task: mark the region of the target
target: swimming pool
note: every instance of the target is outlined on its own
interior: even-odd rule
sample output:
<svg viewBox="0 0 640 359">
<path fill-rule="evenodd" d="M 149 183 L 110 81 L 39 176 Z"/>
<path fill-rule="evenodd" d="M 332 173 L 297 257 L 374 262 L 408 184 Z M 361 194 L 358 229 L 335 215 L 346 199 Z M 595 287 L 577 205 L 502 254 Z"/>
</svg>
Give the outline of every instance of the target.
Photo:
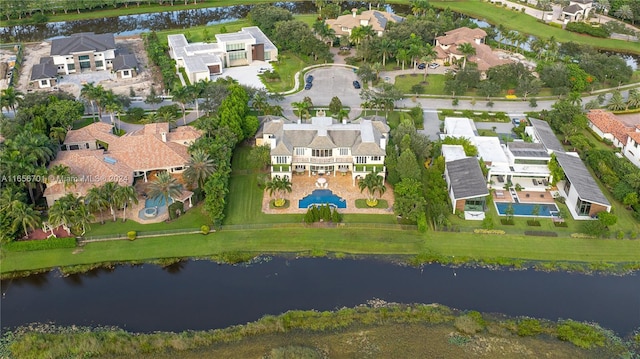
<svg viewBox="0 0 640 359">
<path fill-rule="evenodd" d="M 166 213 L 166 204 L 164 196 L 160 196 L 155 198 L 147 198 L 145 201 L 145 208 L 141 209 L 139 213 L 138 217 L 142 219 L 148 219 L 157 217 L 158 215 Z"/>
<path fill-rule="evenodd" d="M 149 198 L 145 200 L 145 208 L 157 207 L 161 207 L 166 205 L 164 196 L 159 196 L 155 198 Z"/>
<path fill-rule="evenodd" d="M 299 208 L 308 208 L 314 205 L 318 206 L 324 204 L 328 204 L 337 208 L 346 208 L 346 201 L 338 196 L 332 193 L 332 191 L 327 189 L 319 189 L 312 192 L 312 193 L 303 198 L 299 200 Z"/>
<path fill-rule="evenodd" d="M 552 217 L 559 212 L 558 208 L 555 204 L 547 203 L 538 204 L 532 203 L 512 203 L 514 211 L 514 216 L 533 216 L 533 208 L 537 205 L 539 209 L 538 217 Z M 500 216 L 504 216 L 509 203 L 495 203 L 496 208 Z"/>
</svg>

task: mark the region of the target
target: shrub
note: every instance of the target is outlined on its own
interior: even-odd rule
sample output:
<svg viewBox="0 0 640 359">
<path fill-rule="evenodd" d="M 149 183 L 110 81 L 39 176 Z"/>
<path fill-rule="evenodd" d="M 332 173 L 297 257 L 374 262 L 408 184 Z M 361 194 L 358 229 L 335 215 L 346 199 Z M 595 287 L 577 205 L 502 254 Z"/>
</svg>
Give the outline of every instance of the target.
<svg viewBox="0 0 640 359">
<path fill-rule="evenodd" d="M 486 324 L 480 313 L 476 312 L 470 312 L 458 317 L 454 321 L 454 327 L 460 332 L 466 334 L 473 334 L 477 333 L 481 331 L 485 328 Z"/>
<path fill-rule="evenodd" d="M 459 102 L 459 99 L 458 98 L 454 98 L 452 101 L 452 105 L 454 106 L 458 106 Z"/>
<path fill-rule="evenodd" d="M 127 234 L 128 239 L 132 241 L 136 239 L 137 235 L 137 232 L 135 231 L 128 231 Z"/>
<path fill-rule="evenodd" d="M 514 225 L 515 223 L 513 219 L 509 219 L 504 218 L 500 219 L 501 224 L 504 225 Z"/>
<path fill-rule="evenodd" d="M 169 206 L 168 210 L 169 212 L 169 216 L 170 220 L 173 220 L 177 218 L 184 213 L 184 203 L 179 201 L 176 201 L 170 205 Z"/>
<path fill-rule="evenodd" d="M 422 215 L 420 215 L 419 217 L 418 215 L 417 221 L 418 231 L 422 233 L 425 233 L 427 229 L 427 221 L 426 216 Z"/>
<path fill-rule="evenodd" d="M 454 345 L 461 347 L 464 346 L 469 343 L 471 339 L 465 336 L 464 336 L 456 334 L 449 336 L 448 343 Z"/>
<path fill-rule="evenodd" d="M 571 236 L 571 238 L 586 239 L 597 238 L 594 236 L 589 234 L 583 233 L 572 233 Z"/>
<path fill-rule="evenodd" d="M 530 226 L 539 226 L 541 225 L 539 221 L 537 220 L 527 220 L 527 225 Z"/>
<path fill-rule="evenodd" d="M 207 225 L 202 225 L 200 228 L 201 233 L 205 235 L 209 233 L 210 231 L 210 227 Z"/>
<path fill-rule="evenodd" d="M 624 239 L 625 234 L 624 231 L 620 230 L 621 231 L 618 231 L 616 235 L 617 239 Z"/>
<path fill-rule="evenodd" d="M 586 23 L 580 22 L 570 22 L 566 25 L 565 29 L 568 31 L 585 34 L 596 37 L 605 38 L 609 38 L 610 34 L 608 30 L 602 27 L 594 27 Z"/>
<path fill-rule="evenodd" d="M 631 231 L 629 235 L 629 238 L 632 239 L 636 239 L 637 237 L 637 232 L 635 231 Z"/>
<path fill-rule="evenodd" d="M 72 237 L 66 237 L 64 238 L 50 238 L 42 240 L 37 240 L 15 241 L 3 245 L 3 248 L 9 251 L 26 251 L 39 250 L 59 248 L 72 248 L 76 246 L 76 238 Z"/>
<path fill-rule="evenodd" d="M 336 208 L 334 208 L 331 217 L 331 221 L 335 223 L 338 223 L 342 221 L 342 215 L 338 212 Z"/>
<path fill-rule="evenodd" d="M 542 332 L 542 328 L 539 320 L 526 318 L 528 319 L 523 319 L 517 322 L 517 334 L 520 336 L 534 336 Z"/>
<path fill-rule="evenodd" d="M 580 348 L 589 349 L 596 346 L 604 346 L 606 338 L 602 332 L 595 326 L 570 320 L 567 320 L 558 326 L 557 331 L 558 338 L 561 340 L 570 342 Z"/>
<path fill-rule="evenodd" d="M 554 27 L 562 29 L 560 28 L 562 28 L 562 24 L 553 22 L 549 22 L 548 25 Z"/>
<path fill-rule="evenodd" d="M 503 230 L 489 229 L 474 229 L 474 233 L 479 234 L 495 234 L 502 235 L 507 233 Z"/>
</svg>

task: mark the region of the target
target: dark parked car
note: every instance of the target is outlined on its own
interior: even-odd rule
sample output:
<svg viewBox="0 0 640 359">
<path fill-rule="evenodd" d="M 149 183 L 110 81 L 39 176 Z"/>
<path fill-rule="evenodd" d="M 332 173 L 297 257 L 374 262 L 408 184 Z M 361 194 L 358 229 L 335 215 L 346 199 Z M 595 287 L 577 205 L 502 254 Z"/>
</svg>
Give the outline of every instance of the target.
<svg viewBox="0 0 640 359">
<path fill-rule="evenodd" d="M 417 68 L 423 70 L 421 69 L 425 69 L 427 65 L 425 64 L 427 63 L 420 63 L 417 67 Z"/>
<path fill-rule="evenodd" d="M 304 89 L 306 90 L 310 90 L 312 88 L 312 84 L 311 82 L 307 82 L 305 85 Z"/>
<path fill-rule="evenodd" d="M 315 78 L 311 75 L 308 75 L 306 78 L 306 83 L 312 83 L 314 79 Z"/>
<path fill-rule="evenodd" d="M 355 89 L 360 89 L 361 87 L 360 83 L 358 82 L 360 81 L 353 81 L 353 85 Z"/>
</svg>

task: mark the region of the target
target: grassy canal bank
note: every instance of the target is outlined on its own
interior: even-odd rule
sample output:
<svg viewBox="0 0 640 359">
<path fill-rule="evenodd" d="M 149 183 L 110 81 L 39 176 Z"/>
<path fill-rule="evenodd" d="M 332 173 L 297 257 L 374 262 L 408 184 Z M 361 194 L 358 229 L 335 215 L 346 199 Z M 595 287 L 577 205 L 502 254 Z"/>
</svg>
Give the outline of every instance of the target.
<svg viewBox="0 0 640 359">
<path fill-rule="evenodd" d="M 192 234 L 137 239 L 133 241 L 119 240 L 89 243 L 79 248 L 62 248 L 34 251 L 2 251 L 1 273 L 3 277 L 10 277 L 14 273 L 44 270 L 60 267 L 68 267 L 69 272 L 86 270 L 95 266 L 123 263 L 156 262 L 162 264 L 162 258 L 200 258 L 227 261 L 243 260 L 258 254 L 291 254 L 305 256 L 327 256 L 341 258 L 350 255 L 369 255 L 402 256 L 414 264 L 433 262 L 458 265 L 466 263 L 520 267 L 533 267 L 544 270 L 611 271 L 627 271 L 640 269 L 640 241 L 533 237 L 521 235 L 481 235 L 470 233 L 429 232 L 421 235 L 417 231 L 376 228 L 371 223 L 353 227 L 326 229 L 296 227 L 226 230 L 206 235 Z"/>
<path fill-rule="evenodd" d="M 102 358 L 128 357 L 161 359 L 166 358 L 236 357 L 241 358 L 362 358 L 383 357 L 424 358 L 428 357 L 451 358 L 489 357 L 494 358 L 598 358 L 631 357 L 640 340 L 637 335 L 625 341 L 611 332 L 597 326 L 568 320 L 557 322 L 527 318 L 511 318 L 474 312 L 464 312 L 439 305 L 400 305 L 377 302 L 370 306 L 344 308 L 334 312 L 292 311 L 276 316 L 266 316 L 255 322 L 217 330 L 175 333 L 160 332 L 149 334 L 130 333 L 118 328 L 57 327 L 50 325 L 34 325 L 9 332 L 0 343 L 0 352 L 23 358 L 66 358 L 77 354 L 83 357 Z"/>
</svg>

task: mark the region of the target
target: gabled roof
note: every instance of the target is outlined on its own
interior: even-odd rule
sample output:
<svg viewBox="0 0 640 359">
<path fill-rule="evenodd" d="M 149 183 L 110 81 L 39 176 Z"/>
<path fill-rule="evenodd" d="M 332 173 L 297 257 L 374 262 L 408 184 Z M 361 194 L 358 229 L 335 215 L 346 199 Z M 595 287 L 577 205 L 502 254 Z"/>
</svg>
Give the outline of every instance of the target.
<svg viewBox="0 0 640 359">
<path fill-rule="evenodd" d="M 66 55 L 77 52 L 98 51 L 103 51 L 111 49 L 115 49 L 115 42 L 113 33 L 99 34 L 95 34 L 91 32 L 83 33 L 74 34 L 68 37 L 56 39 L 52 40 L 50 55 Z"/>
<path fill-rule="evenodd" d="M 83 142 L 88 142 L 98 140 L 108 143 L 118 138 L 112 132 L 113 126 L 109 124 L 101 122 L 97 122 L 81 128 L 76 130 L 71 130 L 67 132 L 64 143 L 67 144 Z"/>
<path fill-rule="evenodd" d="M 530 157 L 549 158 L 550 156 L 546 149 L 542 143 L 535 143 L 519 141 L 520 142 L 508 142 L 507 146 L 511 153 L 516 157 Z"/>
<path fill-rule="evenodd" d="M 137 68 L 138 63 L 135 56 L 132 54 L 121 54 L 117 55 L 113 61 L 113 70 L 116 71 L 131 69 Z"/>
<path fill-rule="evenodd" d="M 575 14 L 584 10 L 582 7 L 576 4 L 571 4 L 571 5 L 564 7 L 563 10 L 564 13 Z"/>
<path fill-rule="evenodd" d="M 561 152 L 555 152 L 555 155 L 567 178 L 575 189 L 581 199 L 590 202 L 610 206 L 609 202 L 602 192 L 589 171 L 579 157 L 569 154 Z"/>
<path fill-rule="evenodd" d="M 595 126 L 602 132 L 606 134 L 608 133 L 612 135 L 617 139 L 624 144 L 627 142 L 628 133 L 634 131 L 633 127 L 627 126 L 612 113 L 601 110 L 591 110 L 587 115 L 587 117 L 591 123 Z"/>
<path fill-rule="evenodd" d="M 629 132 L 628 135 L 629 139 L 630 138 L 637 143 L 640 143 L 640 132 Z"/>
<path fill-rule="evenodd" d="M 51 79 L 57 77 L 57 66 L 52 63 L 52 57 L 44 57 L 40 59 L 40 63 L 33 65 L 32 70 L 30 81 L 34 81 L 44 79 Z"/>
<path fill-rule="evenodd" d="M 342 15 L 335 19 L 327 19 L 326 21 L 327 25 L 333 29 L 337 35 L 348 35 L 348 32 L 343 31 L 342 28 L 352 29 L 361 25 L 361 21 L 367 21 L 369 26 L 371 26 L 375 32 L 384 31 L 389 22 L 400 22 L 405 21 L 403 17 L 387 12 L 375 10 L 368 10 L 354 16 L 354 14 Z"/>
<path fill-rule="evenodd" d="M 543 144 L 547 150 L 551 150 L 555 152 L 564 152 L 564 148 L 547 122 L 539 119 L 529 118 L 530 122 L 534 128 L 538 138 Z"/>
<path fill-rule="evenodd" d="M 449 178 L 452 191 L 455 199 L 471 198 L 485 196 L 489 194 L 487 187 L 487 184 L 477 159 L 472 157 L 469 157 L 444 163 Z"/>
</svg>

